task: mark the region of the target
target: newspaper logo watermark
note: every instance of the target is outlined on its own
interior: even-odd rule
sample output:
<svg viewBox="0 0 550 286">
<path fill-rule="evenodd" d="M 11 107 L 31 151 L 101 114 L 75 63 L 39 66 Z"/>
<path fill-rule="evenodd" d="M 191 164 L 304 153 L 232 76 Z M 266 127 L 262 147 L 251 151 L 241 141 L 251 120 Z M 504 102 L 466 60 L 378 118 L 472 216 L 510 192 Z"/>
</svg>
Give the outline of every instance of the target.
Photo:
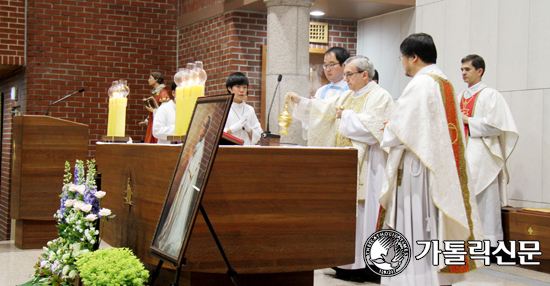
<svg viewBox="0 0 550 286">
<path fill-rule="evenodd" d="M 364 260 L 367 266 L 374 272 L 385 277 L 392 277 L 402 272 L 407 266 L 411 258 L 411 248 L 409 243 L 405 237 L 399 232 L 392 230 L 381 230 L 376 232 L 369 237 L 364 245 L 363 254 Z M 371 265 L 375 265 L 377 267 L 372 267 Z"/>
</svg>

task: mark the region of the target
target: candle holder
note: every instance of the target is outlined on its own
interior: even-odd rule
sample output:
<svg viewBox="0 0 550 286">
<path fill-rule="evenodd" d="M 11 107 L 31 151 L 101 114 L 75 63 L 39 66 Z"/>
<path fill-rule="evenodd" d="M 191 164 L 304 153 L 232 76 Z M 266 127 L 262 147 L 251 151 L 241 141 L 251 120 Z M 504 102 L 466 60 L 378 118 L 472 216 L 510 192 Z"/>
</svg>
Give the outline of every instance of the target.
<svg viewBox="0 0 550 286">
<path fill-rule="evenodd" d="M 130 139 L 125 136 L 125 123 L 126 117 L 127 97 L 130 91 L 126 80 L 121 79 L 117 81 L 113 81 L 112 86 L 108 89 L 109 101 L 108 122 L 107 135 L 103 137 L 103 142 L 126 142 Z"/>
</svg>

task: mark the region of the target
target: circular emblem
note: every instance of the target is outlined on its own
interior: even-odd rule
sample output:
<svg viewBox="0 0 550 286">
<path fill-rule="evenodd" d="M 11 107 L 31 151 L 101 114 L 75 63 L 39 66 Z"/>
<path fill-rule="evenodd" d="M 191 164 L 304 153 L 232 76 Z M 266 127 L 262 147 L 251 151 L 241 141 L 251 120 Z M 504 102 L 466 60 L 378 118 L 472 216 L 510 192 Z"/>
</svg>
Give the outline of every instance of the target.
<svg viewBox="0 0 550 286">
<path fill-rule="evenodd" d="M 409 243 L 405 237 L 399 232 L 392 230 L 380 230 L 370 236 L 365 243 L 363 251 L 363 255 L 365 263 L 373 272 L 377 273 L 381 276 L 388 277 L 394 276 L 402 272 L 407 266 L 411 257 L 411 248 Z"/>
</svg>

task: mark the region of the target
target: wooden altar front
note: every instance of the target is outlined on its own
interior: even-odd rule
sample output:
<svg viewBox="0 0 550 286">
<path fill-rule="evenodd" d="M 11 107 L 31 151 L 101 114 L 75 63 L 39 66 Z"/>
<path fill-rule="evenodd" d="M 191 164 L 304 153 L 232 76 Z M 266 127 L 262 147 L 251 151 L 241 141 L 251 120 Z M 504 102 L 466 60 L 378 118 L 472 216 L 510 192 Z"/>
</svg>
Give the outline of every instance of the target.
<svg viewBox="0 0 550 286">
<path fill-rule="evenodd" d="M 357 150 L 338 148 L 308 148 L 220 146 L 218 150 L 202 202 L 207 213 L 232 266 L 241 276 L 263 281 L 261 285 L 270 285 L 264 279 L 286 278 L 294 281 L 290 285 L 313 285 L 313 270 L 354 263 L 356 203 Z M 103 230 L 103 239 L 112 246 L 130 248 L 142 261 L 154 265 L 158 263 L 157 259 L 147 253 L 155 230 L 182 146 L 143 144 L 98 144 L 96 156 L 99 171 L 102 178 L 102 188 L 108 195 L 103 199 L 102 206 L 110 209 L 118 216 L 105 224 Z M 217 276 L 226 280 L 230 286 L 229 278 L 223 275 L 227 269 L 203 218 L 199 215 L 194 225 L 186 254 L 187 262 L 182 271 L 186 272 L 181 284 L 204 285 L 205 281 Z M 247 282 L 245 277 L 240 285 L 252 285 L 258 282 Z"/>
</svg>

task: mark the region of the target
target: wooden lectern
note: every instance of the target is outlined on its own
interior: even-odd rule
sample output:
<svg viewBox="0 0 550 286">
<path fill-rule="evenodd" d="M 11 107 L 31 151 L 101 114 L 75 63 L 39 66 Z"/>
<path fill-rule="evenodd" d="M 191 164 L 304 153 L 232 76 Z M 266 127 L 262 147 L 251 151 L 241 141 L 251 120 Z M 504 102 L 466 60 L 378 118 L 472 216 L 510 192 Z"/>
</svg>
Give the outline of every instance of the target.
<svg viewBox="0 0 550 286">
<path fill-rule="evenodd" d="M 87 156 L 88 138 L 88 126 L 83 124 L 47 116 L 22 115 L 13 117 L 13 128 L 11 170 L 11 218 L 16 220 L 15 245 L 19 248 L 42 248 L 48 241 L 57 237 L 56 222 L 53 216 L 60 206 L 59 194 L 62 190 L 65 160 L 74 165 L 76 159 L 85 160 Z"/>
<path fill-rule="evenodd" d="M 357 149 L 329 148 L 303 148 L 240 146 L 220 146 L 217 153 L 202 203 L 231 264 L 241 278 L 240 285 L 313 285 L 313 270 L 353 263 L 355 244 Z M 163 146 L 148 144 L 97 144 L 97 157 L 98 171 L 102 174 L 102 188 L 108 192 L 102 202 L 102 207 L 110 208 L 117 217 L 104 224 L 103 237 L 108 244 L 118 247 L 129 247 L 142 261 L 155 266 L 159 260 L 147 254 L 182 146 Z M 185 257 L 187 261 L 179 285 L 232 285 L 230 279 L 225 274 L 227 269 L 203 218 L 199 213 L 193 228 Z"/>
</svg>

